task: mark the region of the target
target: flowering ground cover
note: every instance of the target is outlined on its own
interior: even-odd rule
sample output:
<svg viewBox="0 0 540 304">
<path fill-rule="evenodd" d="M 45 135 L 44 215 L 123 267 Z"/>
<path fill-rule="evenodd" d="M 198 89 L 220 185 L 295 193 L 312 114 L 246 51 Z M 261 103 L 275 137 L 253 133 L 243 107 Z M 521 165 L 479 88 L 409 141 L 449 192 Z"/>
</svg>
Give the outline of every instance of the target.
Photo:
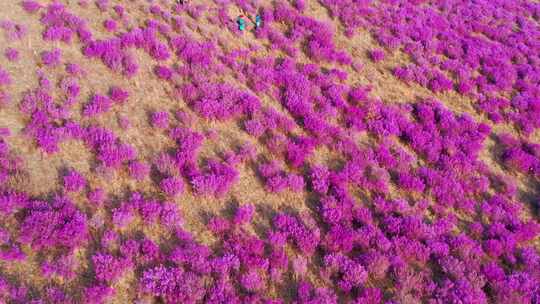
<svg viewBox="0 0 540 304">
<path fill-rule="evenodd" d="M 17 0 L 0 2 L 0 289 L 0 303 L 385 303 L 540 303 L 540 4 L 534 1 L 314 0 L 267 1 L 227 0 L 199 1 L 147 0 Z M 249 26 L 240 31 L 236 20 L 242 14 Z M 259 27 L 248 24 L 260 16 Z"/>
</svg>

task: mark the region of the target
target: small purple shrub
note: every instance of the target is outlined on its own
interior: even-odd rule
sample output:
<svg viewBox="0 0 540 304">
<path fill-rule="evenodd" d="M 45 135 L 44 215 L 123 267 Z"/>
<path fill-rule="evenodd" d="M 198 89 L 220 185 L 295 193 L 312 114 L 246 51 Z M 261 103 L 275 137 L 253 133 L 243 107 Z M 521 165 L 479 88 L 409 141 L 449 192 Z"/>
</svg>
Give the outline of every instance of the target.
<svg viewBox="0 0 540 304">
<path fill-rule="evenodd" d="M 111 109 L 112 105 L 112 100 L 107 97 L 102 95 L 96 94 L 95 94 L 85 106 L 83 110 L 82 114 L 87 117 L 97 116 L 98 115 L 107 112 Z"/>
<path fill-rule="evenodd" d="M 161 66 L 159 65 L 154 67 L 154 72 L 159 79 L 168 80 L 169 80 L 172 78 L 173 74 L 173 70 L 165 66 Z"/>
<path fill-rule="evenodd" d="M 108 19 L 103 22 L 104 29 L 105 28 L 108 32 L 112 32 L 116 31 L 117 27 L 117 24 L 115 20 L 111 19 Z"/>
<path fill-rule="evenodd" d="M 51 51 L 45 51 L 41 53 L 41 58 L 42 62 L 44 65 L 53 67 L 59 65 L 60 63 L 61 56 L 62 54 L 60 49 L 56 48 Z"/>
<path fill-rule="evenodd" d="M 69 192 L 77 192 L 83 190 L 86 185 L 86 181 L 84 177 L 81 174 L 74 170 L 69 170 L 66 175 L 65 174 L 63 178 L 64 186 L 65 190 Z"/>
<path fill-rule="evenodd" d="M 13 48 L 6 48 L 6 50 L 4 52 L 5 58 L 12 62 L 15 62 L 19 60 L 20 56 L 20 54 L 18 50 Z"/>
<path fill-rule="evenodd" d="M 8 85 L 12 83 L 12 80 L 10 74 L 6 71 L 0 67 L 0 85 Z"/>
<path fill-rule="evenodd" d="M 116 86 L 114 86 L 110 88 L 109 92 L 109 96 L 111 100 L 117 103 L 124 103 L 129 97 L 129 93 L 126 91 Z"/>
<path fill-rule="evenodd" d="M 144 271 L 140 280 L 140 284 L 142 291 L 150 294 L 156 297 L 160 297 L 169 303 L 194 303 L 201 300 L 204 295 L 203 283 L 197 275 L 191 272 L 185 271 L 181 268 L 167 268 L 161 265 Z"/>
<path fill-rule="evenodd" d="M 26 12 L 31 14 L 36 12 L 42 8 L 42 5 L 35 1 L 31 0 L 25 0 L 21 2 L 21 4 L 23 8 Z"/>
<path fill-rule="evenodd" d="M 129 267 L 129 263 L 125 260 L 120 259 L 113 256 L 109 254 L 103 253 L 97 253 L 92 256 L 92 260 L 94 267 L 95 276 L 98 281 L 105 282 L 113 282 L 119 279 L 125 270 Z"/>
<path fill-rule="evenodd" d="M 87 236 L 86 216 L 77 209 L 70 200 L 65 197 L 55 197 L 52 203 L 48 203 L 39 201 L 32 201 L 27 209 L 27 214 L 22 221 L 21 226 L 21 235 L 19 239 L 21 242 L 29 244 L 36 250 L 51 249 L 55 247 L 62 247 L 71 250 L 80 245 L 86 240 Z"/>
<path fill-rule="evenodd" d="M 385 56 L 385 54 L 383 50 L 381 49 L 373 49 L 375 50 L 371 50 L 369 53 L 370 58 L 375 62 L 378 62 L 383 60 Z"/>
<path fill-rule="evenodd" d="M 169 125 L 169 113 L 164 111 L 156 111 L 151 114 L 151 123 L 153 127 L 161 129 L 167 129 Z"/>
<path fill-rule="evenodd" d="M 184 191 L 184 183 L 182 179 L 178 177 L 170 177 L 163 179 L 160 183 L 160 187 L 163 192 L 167 195 L 171 197 L 174 197 L 180 194 Z"/>
<path fill-rule="evenodd" d="M 150 166 L 147 164 L 143 162 L 139 161 L 133 161 L 128 164 L 128 168 L 130 176 L 136 180 L 141 181 L 148 177 L 150 172 Z"/>
</svg>

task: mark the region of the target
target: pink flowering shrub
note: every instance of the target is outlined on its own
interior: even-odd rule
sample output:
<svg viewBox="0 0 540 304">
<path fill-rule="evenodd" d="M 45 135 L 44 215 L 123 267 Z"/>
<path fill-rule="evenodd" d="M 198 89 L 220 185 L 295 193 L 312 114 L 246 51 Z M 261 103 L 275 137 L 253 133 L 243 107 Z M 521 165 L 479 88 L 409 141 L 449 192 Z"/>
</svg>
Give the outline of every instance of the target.
<svg viewBox="0 0 540 304">
<path fill-rule="evenodd" d="M 173 70 L 165 66 L 157 66 L 154 68 L 154 72 L 159 79 L 168 80 L 169 80 L 172 78 L 173 74 Z"/>
<path fill-rule="evenodd" d="M 115 20 L 112 19 L 108 19 L 103 22 L 103 25 L 107 31 L 112 32 L 116 31 L 117 28 L 117 24 Z"/>
<path fill-rule="evenodd" d="M 83 74 L 84 74 L 84 70 L 78 64 L 74 63 L 69 63 L 67 64 L 66 65 L 66 72 L 67 72 L 73 76 L 79 76 Z"/>
<path fill-rule="evenodd" d="M 47 3 L 23 0 L 18 11 L 40 23 L 40 39 L 56 45 L 39 54 L 35 75 L 19 67 L 27 53 L 25 36 L 34 33 L 24 19 L 0 20 L 5 41 L 5 65 L 0 68 L 0 216 L 0 260 L 9 267 L 0 269 L 0 303 L 107 303 L 111 302 L 224 303 L 540 303 L 540 267 L 537 181 L 540 173 L 540 146 L 534 140 L 540 124 L 539 78 L 540 5 L 529 1 L 397 1 L 381 2 L 341 0 L 285 1 L 255 5 L 248 1 L 216 1 L 212 4 L 151 2 L 136 3 L 102 0 Z M 261 25 L 241 33 L 229 11 L 231 4 L 261 19 Z M 33 171 L 44 168 L 66 167 L 52 182 Z M 154 130 L 138 139 L 145 116 Z M 93 33 L 86 18 L 95 15 L 101 33 Z M 30 278 L 21 270 L 30 265 L 38 267 Z M 366 50 L 370 64 L 353 57 Z M 241 38 L 242 43 L 232 45 L 225 33 Z M 216 22 L 220 31 L 208 31 L 204 24 Z M 398 80 L 403 85 L 381 88 L 381 78 L 386 85 Z M 324 22 L 317 13 L 321 9 L 331 14 Z M 80 149 L 87 151 L 74 160 L 71 153 Z M 402 90 L 408 88 L 418 92 L 418 99 Z M 352 44 L 364 39 L 370 43 L 360 47 Z M 109 90 L 96 95 L 96 86 Z M 35 86 L 17 92 L 29 82 Z M 145 100 L 158 92 L 161 98 Z M 102 74 L 98 64 L 110 70 Z"/>
<path fill-rule="evenodd" d="M 129 163 L 128 168 L 130 176 L 139 181 L 141 181 L 148 177 L 150 172 L 150 166 L 147 164 L 143 162 L 137 161 L 133 161 Z"/>
<path fill-rule="evenodd" d="M 41 269 L 45 276 L 49 278 L 54 277 L 52 276 L 61 277 L 67 279 L 71 279 L 75 278 L 76 274 L 74 270 L 76 266 L 76 261 L 72 255 L 67 255 L 59 257 L 57 260 L 46 261 L 41 265 Z"/>
<path fill-rule="evenodd" d="M 104 284 L 97 284 L 90 287 L 85 288 L 83 298 L 87 303 L 98 304 L 104 303 L 114 295 L 115 289 Z"/>
<path fill-rule="evenodd" d="M 151 114 L 151 123 L 153 127 L 161 129 L 167 129 L 169 125 L 169 115 L 167 112 L 163 111 L 156 111 Z"/>
<path fill-rule="evenodd" d="M 310 227 L 314 224 L 310 218 L 306 216 L 306 222 L 304 223 L 293 216 L 286 214 L 277 214 L 273 220 L 273 225 L 279 233 L 280 233 L 285 237 L 294 241 L 299 250 L 303 253 L 309 255 L 313 254 L 320 240 L 320 230 L 316 227 Z"/>
<path fill-rule="evenodd" d="M 24 24 L 19 24 L 9 20 L 0 20 L 0 29 L 4 30 L 4 35 L 7 41 L 11 41 L 20 40 L 27 34 L 28 30 L 27 26 Z"/>
<path fill-rule="evenodd" d="M 123 49 L 122 42 L 119 38 L 114 38 L 106 41 L 99 40 L 93 41 L 89 41 L 83 50 L 84 55 L 89 58 L 99 58 L 111 69 L 127 76 L 132 76 L 138 72 L 139 66 L 133 57 Z"/>
<path fill-rule="evenodd" d="M 227 84 L 217 84 L 205 83 L 197 87 L 192 85 L 186 85 L 183 89 L 183 95 L 192 105 L 194 110 L 203 117 L 208 119 L 225 120 L 235 118 L 242 114 L 246 115 L 256 112 L 260 107 L 260 102 L 257 97 L 241 91 Z"/>
<path fill-rule="evenodd" d="M 216 160 L 209 160 L 206 166 L 202 170 L 196 169 L 192 169 L 187 174 L 195 193 L 202 195 L 210 195 L 221 196 L 228 192 L 229 188 L 238 180 L 238 173 L 236 169 L 228 164 L 222 163 Z"/>
<path fill-rule="evenodd" d="M 105 96 L 97 94 L 95 94 L 85 106 L 82 113 L 83 115 L 88 117 L 95 116 L 108 111 L 112 108 L 112 103 L 111 99 Z"/>
<path fill-rule="evenodd" d="M 92 256 L 92 261 L 94 266 L 95 276 L 98 281 L 107 282 L 113 282 L 119 279 L 119 278 L 129 265 L 128 261 L 117 258 L 109 254 L 103 253 L 97 253 Z"/>
<path fill-rule="evenodd" d="M 20 57 L 20 54 L 18 50 L 13 48 L 7 48 L 4 52 L 5 57 L 10 61 L 18 61 Z"/>
<path fill-rule="evenodd" d="M 174 52 L 187 63 L 191 65 L 200 65 L 204 67 L 208 66 L 212 63 L 214 55 L 215 47 L 213 43 L 207 42 L 206 43 L 197 41 L 186 36 L 173 36 L 170 42 L 171 47 Z"/>
<path fill-rule="evenodd" d="M 515 169 L 524 173 L 536 176 L 540 175 L 540 146 L 539 144 L 523 142 L 514 138 L 508 134 L 503 134 L 498 138 L 504 150 L 501 156 L 504 164 L 510 168 Z"/>
<path fill-rule="evenodd" d="M 4 86 L 12 83 L 12 80 L 10 74 L 6 71 L 4 69 L 0 68 L 0 85 Z"/>
<path fill-rule="evenodd" d="M 129 93 L 121 88 L 117 87 L 118 86 L 114 86 L 110 88 L 109 92 L 109 96 L 111 100 L 117 103 L 124 103 L 129 97 Z"/>
<path fill-rule="evenodd" d="M 43 64 L 49 66 L 55 66 L 59 65 L 61 57 L 61 50 L 57 48 L 56 48 L 51 51 L 45 51 L 41 53 L 41 59 Z"/>
<path fill-rule="evenodd" d="M 338 282 L 338 286 L 345 291 L 349 291 L 356 286 L 361 286 L 367 279 L 367 273 L 364 268 L 360 263 L 356 263 L 348 257 L 341 255 L 327 255 L 324 259 L 324 265 L 328 268 L 325 270 L 333 274 L 337 273 L 342 275 Z"/>
<path fill-rule="evenodd" d="M 374 62 L 378 62 L 383 60 L 385 56 L 384 51 L 380 49 L 374 49 L 369 52 L 370 57 Z"/>
<path fill-rule="evenodd" d="M 42 5 L 35 1 L 31 0 L 25 0 L 21 2 L 21 4 L 24 10 L 29 13 L 33 13 L 38 11 L 38 10 L 42 8 Z"/>
<path fill-rule="evenodd" d="M 81 190 L 86 186 L 86 182 L 85 178 L 81 174 L 74 170 L 70 170 L 63 176 L 64 186 L 65 190 L 69 192 L 77 192 Z"/>
<path fill-rule="evenodd" d="M 173 197 L 183 192 L 184 188 L 184 183 L 182 179 L 175 177 L 170 177 L 163 179 L 160 183 L 160 187 L 165 194 L 169 196 L 173 196 Z"/>
<path fill-rule="evenodd" d="M 178 267 L 170 268 L 160 265 L 145 271 L 142 275 L 140 283 L 142 291 L 150 294 L 156 297 L 160 297 L 169 303 L 194 303 L 201 300 L 204 295 L 203 281 L 195 274 Z"/>
<path fill-rule="evenodd" d="M 23 243 L 27 243 L 37 250 L 45 250 L 60 247 L 72 250 L 76 247 L 84 243 L 88 237 L 87 233 L 86 216 L 76 208 L 68 198 L 59 196 L 54 198 L 53 203 L 48 203 L 40 201 L 31 201 L 26 209 L 26 215 L 22 220 L 20 229 L 21 233 L 19 240 Z"/>
<path fill-rule="evenodd" d="M 120 229 L 125 228 L 135 220 L 135 216 L 136 216 L 134 208 L 136 208 L 134 206 L 130 206 L 126 204 L 112 210 L 112 222 L 115 227 Z"/>
<path fill-rule="evenodd" d="M 136 158 L 136 151 L 131 145 L 120 143 L 115 135 L 108 130 L 93 126 L 90 126 L 83 131 L 82 138 L 85 144 L 97 153 L 96 158 L 108 168 L 118 168 L 120 165 Z"/>
<path fill-rule="evenodd" d="M 266 190 L 273 192 L 279 192 L 283 191 L 288 188 L 293 191 L 303 191 L 305 184 L 303 177 L 299 175 L 295 174 L 286 174 L 277 162 L 272 162 L 267 164 L 263 164 L 259 166 L 259 171 L 260 175 L 264 178 L 265 182 Z"/>
</svg>

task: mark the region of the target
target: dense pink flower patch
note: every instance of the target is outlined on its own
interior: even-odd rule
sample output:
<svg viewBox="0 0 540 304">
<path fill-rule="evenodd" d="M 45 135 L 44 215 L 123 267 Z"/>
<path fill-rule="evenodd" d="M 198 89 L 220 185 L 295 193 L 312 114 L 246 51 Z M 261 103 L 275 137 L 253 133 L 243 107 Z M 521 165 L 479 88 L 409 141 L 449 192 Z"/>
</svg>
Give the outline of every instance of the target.
<svg viewBox="0 0 540 304">
<path fill-rule="evenodd" d="M 139 181 L 143 180 L 149 175 L 150 171 L 150 166 L 147 164 L 143 162 L 137 161 L 133 161 L 129 163 L 128 168 L 130 176 Z"/>
<path fill-rule="evenodd" d="M 17 49 L 11 48 L 7 48 L 4 52 L 5 57 L 10 61 L 18 61 L 20 57 L 19 51 Z"/>
<path fill-rule="evenodd" d="M 29 18 L 39 18 L 41 38 L 50 45 L 35 57 L 37 84 L 24 92 L 18 101 L 10 92 L 20 73 L 13 68 L 28 51 L 5 45 L 6 66 L 0 67 L 0 116 L 19 110 L 24 129 L 20 132 L 45 163 L 64 154 L 76 142 L 90 153 L 89 168 L 77 172 L 66 157 L 58 175 L 59 187 L 38 196 L 27 179 L 32 170 L 10 145 L 19 131 L 9 122 L 0 127 L 0 214 L 5 220 L 0 226 L 0 261 L 23 267 L 27 263 L 38 266 L 36 274 L 47 286 L 13 276 L 0 265 L 0 303 L 107 303 L 115 299 L 118 289 L 130 286 L 123 299 L 130 302 L 205 303 L 540 303 L 540 262 L 537 183 L 540 176 L 540 145 L 534 142 L 540 120 L 538 4 L 522 1 L 495 2 L 450 0 L 445 2 L 320 0 L 340 27 L 307 15 L 320 3 L 293 1 L 256 6 L 245 1 L 216 1 L 215 6 L 195 3 L 120 5 L 107 0 L 81 1 L 73 5 L 26 0 L 19 3 Z M 349 76 L 350 65 L 356 73 L 367 73 L 392 63 L 398 50 L 407 56 L 384 77 L 429 88 L 435 97 L 384 101 L 371 92 L 374 86 Z M 151 77 L 170 98 L 169 104 L 143 108 L 148 123 L 144 124 L 133 114 L 141 95 L 139 77 Z M 378 45 L 369 45 L 366 62 L 354 61 L 341 34 L 354 42 L 356 35 L 373 35 Z M 106 92 L 84 87 L 94 69 L 87 64 L 106 66 L 115 77 L 127 77 L 104 84 Z M 229 9 L 234 5 L 263 20 L 258 28 L 240 32 Z M 448 109 L 444 103 L 453 90 L 471 100 L 478 117 Z M 9 44 L 29 34 L 24 24 L 0 19 L 0 26 Z M 73 12 L 83 10 L 101 13 L 98 23 L 104 30 L 98 40 L 84 19 Z M 61 49 L 79 49 L 86 62 L 64 62 Z M 203 33 L 200 22 L 215 22 L 227 38 L 215 32 Z M 497 124 L 515 124 L 521 132 L 502 134 Z M 226 45 L 229 38 L 250 40 L 248 47 Z M 140 125 L 152 126 L 145 138 L 133 138 Z M 261 193 L 268 195 L 257 202 L 241 196 Z M 165 139 L 159 150 L 152 149 L 154 136 Z M 501 164 L 501 171 L 486 163 L 486 158 Z"/>
<path fill-rule="evenodd" d="M 2 29 L 4 33 L 4 37 L 5 37 L 7 41 L 11 41 L 20 40 L 27 34 L 28 30 L 27 26 L 23 24 L 19 24 L 9 20 L 0 20 L 0 29 Z"/>
<path fill-rule="evenodd" d="M 84 177 L 81 174 L 74 170 L 69 170 L 65 176 L 63 178 L 65 191 L 74 192 L 82 190 L 86 185 L 86 181 Z"/>
<path fill-rule="evenodd" d="M 3 86 L 11 84 L 12 80 L 10 74 L 6 71 L 0 68 L 0 85 L 4 85 Z"/>
<path fill-rule="evenodd" d="M 376 50 L 371 50 L 369 54 L 371 59 L 376 62 L 383 60 L 385 56 L 384 51 L 379 49 L 374 49 Z"/>
<path fill-rule="evenodd" d="M 223 196 L 228 191 L 238 178 L 238 173 L 235 168 L 225 163 L 220 162 L 216 160 L 209 160 L 206 166 L 201 169 L 197 168 L 188 168 L 186 173 L 195 192 L 202 195 L 208 195 Z"/>
<path fill-rule="evenodd" d="M 26 12 L 31 13 L 33 13 L 37 11 L 42 8 L 42 5 L 35 1 L 31 0 L 23 0 L 21 4 Z"/>
<path fill-rule="evenodd" d="M 261 175 L 265 180 L 267 190 L 273 192 L 280 192 L 288 188 L 293 191 L 302 191 L 304 187 L 304 180 L 302 176 L 294 174 L 286 174 L 277 162 L 272 162 L 267 164 L 263 164 L 259 166 L 259 171 Z"/>
<path fill-rule="evenodd" d="M 501 156 L 505 165 L 513 169 L 515 169 L 524 173 L 536 176 L 540 175 L 540 144 L 524 142 L 514 138 L 508 134 L 502 134 L 499 139 L 500 142 L 504 150 Z"/>
<path fill-rule="evenodd" d="M 60 63 L 61 55 L 61 50 L 57 48 L 56 48 L 51 51 L 45 51 L 41 53 L 41 59 L 43 63 L 44 64 L 48 66 L 56 66 Z"/>
<path fill-rule="evenodd" d="M 108 112 L 112 106 L 112 102 L 110 98 L 107 97 L 102 95 L 96 94 L 90 100 L 85 106 L 83 110 L 83 115 L 89 117 L 98 115 L 102 113 Z"/>
<path fill-rule="evenodd" d="M 156 128 L 165 129 L 169 126 L 169 115 L 167 112 L 161 111 L 157 111 L 159 112 L 153 112 L 151 115 L 151 121 L 152 125 Z"/>
<path fill-rule="evenodd" d="M 125 102 L 129 97 L 129 93 L 121 88 L 117 87 L 118 86 L 115 86 L 111 87 L 109 92 L 109 96 L 114 102 L 121 103 Z"/>
<path fill-rule="evenodd" d="M 201 116 L 208 119 L 225 120 L 235 118 L 243 114 L 246 115 L 252 114 L 260 108 L 260 102 L 257 97 L 237 89 L 227 84 L 222 84 L 202 83 L 196 86 L 189 84 L 183 88 L 183 95 L 192 106 L 195 111 Z"/>
<path fill-rule="evenodd" d="M 50 249 L 57 247 L 62 247 L 71 250 L 85 242 L 88 236 L 87 234 L 86 217 L 73 204 L 67 197 L 55 197 L 52 203 L 37 201 L 30 201 L 26 210 L 26 215 L 22 220 L 20 229 L 21 233 L 19 240 L 23 243 L 29 243 L 35 250 Z"/>
<path fill-rule="evenodd" d="M 535 98 L 538 94 L 537 82 L 538 74 L 536 54 L 540 45 L 528 42 L 538 40 L 540 33 L 536 25 L 538 17 L 538 4 L 517 1 L 506 4 L 504 10 L 500 11 L 500 6 L 488 1 L 475 2 L 459 1 L 422 5 L 422 1 L 401 1 L 374 6 L 365 1 L 353 2 L 346 0 L 325 0 L 321 2 L 347 27 L 350 34 L 354 33 L 355 29 L 363 27 L 373 32 L 377 40 L 385 47 L 391 50 L 401 48 L 413 59 L 413 63 L 405 66 L 396 66 L 394 73 L 397 77 L 406 82 L 413 81 L 436 92 L 451 90 L 455 90 L 476 100 L 480 111 L 487 114 L 495 122 L 499 122 L 501 118 L 514 123 L 528 134 L 540 126 L 537 119 L 539 110 L 535 105 Z M 497 104 L 491 100 L 504 99 L 504 104 Z M 513 24 L 519 24 L 520 31 L 514 31 Z M 515 94 L 510 97 L 505 94 L 515 90 Z"/>
<path fill-rule="evenodd" d="M 203 283 L 199 277 L 195 274 L 190 272 L 186 272 L 181 268 L 166 268 L 163 266 L 158 266 L 144 272 L 141 281 L 141 286 L 142 290 L 155 296 L 160 297 L 171 303 L 194 303 L 202 299 L 204 294 Z"/>
<path fill-rule="evenodd" d="M 154 68 L 154 72 L 158 78 L 166 80 L 170 80 L 172 78 L 173 74 L 173 70 L 165 66 L 157 66 Z"/>
<path fill-rule="evenodd" d="M 104 21 L 103 25 L 107 31 L 112 32 L 114 32 L 117 28 L 117 24 L 115 20 L 111 19 L 108 19 Z"/>
<path fill-rule="evenodd" d="M 174 196 L 179 194 L 183 192 L 184 188 L 184 183 L 182 179 L 174 177 L 164 178 L 160 183 L 160 187 L 163 191 L 166 194 L 170 196 Z"/>
</svg>

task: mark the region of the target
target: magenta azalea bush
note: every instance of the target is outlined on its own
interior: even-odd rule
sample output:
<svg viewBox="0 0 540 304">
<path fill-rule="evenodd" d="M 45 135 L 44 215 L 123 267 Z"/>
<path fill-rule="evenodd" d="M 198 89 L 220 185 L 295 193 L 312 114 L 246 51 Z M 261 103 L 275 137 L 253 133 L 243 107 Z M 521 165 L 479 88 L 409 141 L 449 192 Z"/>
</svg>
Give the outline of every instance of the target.
<svg viewBox="0 0 540 304">
<path fill-rule="evenodd" d="M 3 44 L 0 72 L 0 237 L 0 303 L 370 303 L 374 304 L 415 303 L 540 303 L 540 237 L 539 209 L 540 147 L 537 134 L 540 127 L 540 4 L 529 1 L 401 1 L 301 0 L 266 3 L 238 0 L 133 3 L 103 0 L 68 3 L 26 0 L 11 4 L 15 21 L 0 20 Z M 260 17 L 260 25 L 240 31 L 232 11 Z M 55 171 L 52 189 L 42 190 L 39 170 Z M 26 39 L 36 37 L 43 45 L 37 52 L 26 48 Z M 108 73 L 106 82 L 94 79 L 94 66 Z M 21 69 L 22 64 L 35 63 L 34 70 Z M 328 12 L 329 18 L 315 17 Z"/>
</svg>

